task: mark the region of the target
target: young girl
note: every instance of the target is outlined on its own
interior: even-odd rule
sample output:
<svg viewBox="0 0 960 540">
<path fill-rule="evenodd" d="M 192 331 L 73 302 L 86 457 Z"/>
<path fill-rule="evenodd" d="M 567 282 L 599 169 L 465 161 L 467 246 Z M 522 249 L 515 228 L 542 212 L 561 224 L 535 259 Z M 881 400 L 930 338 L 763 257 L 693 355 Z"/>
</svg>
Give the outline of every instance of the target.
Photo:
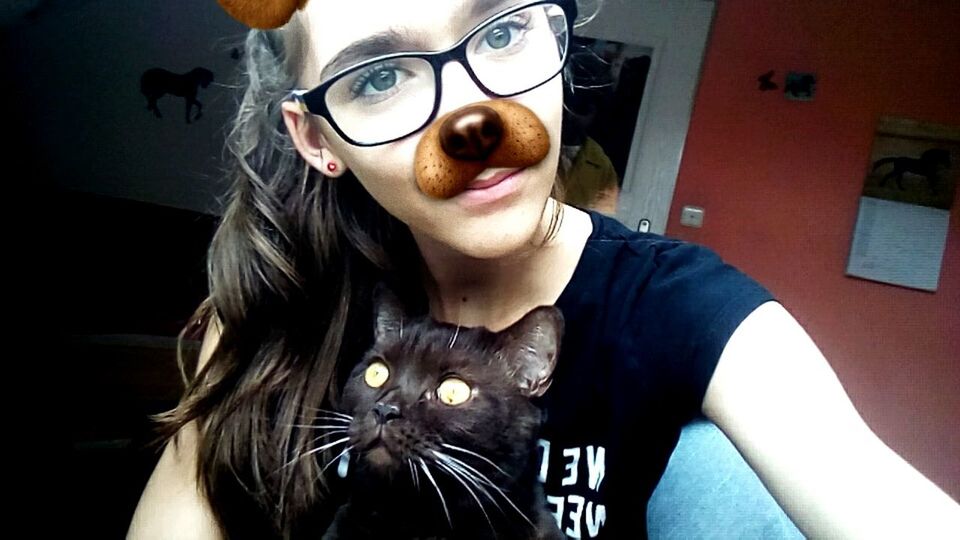
<svg viewBox="0 0 960 540">
<path fill-rule="evenodd" d="M 706 249 L 654 235 L 631 232 L 612 219 L 564 205 L 552 197 L 559 159 L 564 63 L 576 13 L 575 1 L 483 0 L 310 0 L 276 31 L 251 31 L 246 42 L 246 91 L 229 139 L 235 185 L 210 252 L 210 295 L 186 333 L 206 332 L 199 363 L 180 406 L 164 417 L 168 435 L 179 435 L 165 450 L 143 494 L 129 531 L 133 538 L 321 536 L 332 505 L 316 459 L 300 459 L 317 446 L 310 431 L 297 427 L 316 417 L 318 404 L 332 408 L 343 378 L 371 341 L 371 290 L 384 281 L 414 310 L 453 324 L 503 329 L 538 305 L 558 305 L 566 321 L 560 360 L 543 402 L 548 418 L 543 430 L 541 479 L 562 531 L 572 537 L 646 537 L 646 504 L 685 423 L 702 412 L 727 434 L 797 525 L 808 535 L 839 537 L 927 537 L 960 535 L 960 511 L 956 503 L 878 440 L 857 414 L 824 357 L 791 315 L 763 288 Z M 524 105 L 545 128 L 550 143 L 545 157 L 528 166 L 487 166 L 453 196 L 437 196 L 416 177 L 425 155 L 417 148 L 434 122 L 466 105 L 504 99 Z"/>
</svg>

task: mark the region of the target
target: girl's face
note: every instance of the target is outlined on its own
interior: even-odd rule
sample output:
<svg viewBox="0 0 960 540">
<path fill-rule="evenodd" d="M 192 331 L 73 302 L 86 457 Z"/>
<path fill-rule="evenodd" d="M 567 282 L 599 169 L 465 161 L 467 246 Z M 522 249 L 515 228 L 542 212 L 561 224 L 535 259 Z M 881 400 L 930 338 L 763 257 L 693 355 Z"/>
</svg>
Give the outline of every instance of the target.
<svg viewBox="0 0 960 540">
<path fill-rule="evenodd" d="M 447 200 L 431 198 L 420 191 L 415 181 L 414 166 L 415 152 L 424 130 L 394 142 L 372 147 L 358 147 L 343 141 L 325 119 L 307 114 L 312 129 L 305 129 L 299 109 L 291 104 L 284 104 L 284 115 L 300 152 L 311 165 L 327 174 L 324 165 L 332 160 L 352 170 L 365 188 L 387 211 L 409 226 L 420 243 L 439 243 L 460 253 L 477 258 L 494 258 L 516 253 L 541 237 L 545 205 L 555 178 L 559 152 L 562 100 L 562 81 L 559 75 L 540 87 L 511 98 L 532 110 L 546 127 L 551 139 L 550 152 L 540 163 L 522 170 L 509 180 L 482 193 L 470 190 Z M 445 50 L 458 41 L 478 24 L 506 8 L 520 4 L 520 0 L 311 0 L 300 15 L 304 23 L 307 44 L 300 84 L 301 88 L 312 88 L 322 82 L 321 73 L 339 53 L 354 42 L 396 31 L 412 40 L 417 51 Z M 461 65 L 452 61 L 443 67 L 441 76 L 442 94 L 438 117 L 465 105 L 491 99 L 478 88 Z M 504 169 L 487 169 L 476 178 L 478 183 L 492 177 Z"/>
</svg>

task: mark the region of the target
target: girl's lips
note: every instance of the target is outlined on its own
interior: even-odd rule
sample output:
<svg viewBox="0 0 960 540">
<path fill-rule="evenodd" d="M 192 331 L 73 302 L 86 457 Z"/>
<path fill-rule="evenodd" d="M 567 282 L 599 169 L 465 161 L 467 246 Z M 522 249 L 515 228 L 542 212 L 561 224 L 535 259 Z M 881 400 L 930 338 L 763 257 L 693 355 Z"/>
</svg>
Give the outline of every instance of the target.
<svg viewBox="0 0 960 540">
<path fill-rule="evenodd" d="M 455 198 L 461 206 L 472 207 L 484 205 L 504 198 L 514 193 L 518 190 L 521 174 L 525 169 L 504 170 L 484 179 L 475 180 L 468 186 L 466 190 Z"/>
<path fill-rule="evenodd" d="M 500 183 L 502 181 L 513 174 L 519 171 L 520 169 L 501 171 L 485 179 L 476 179 L 467 186 L 466 190 L 472 190 L 485 189 Z"/>
</svg>

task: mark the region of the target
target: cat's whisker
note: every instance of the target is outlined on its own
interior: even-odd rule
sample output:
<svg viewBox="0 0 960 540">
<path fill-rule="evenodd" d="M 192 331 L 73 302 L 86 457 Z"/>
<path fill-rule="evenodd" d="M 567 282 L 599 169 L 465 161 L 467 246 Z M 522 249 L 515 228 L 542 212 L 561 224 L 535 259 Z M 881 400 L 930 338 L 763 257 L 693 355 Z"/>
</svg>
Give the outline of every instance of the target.
<svg viewBox="0 0 960 540">
<path fill-rule="evenodd" d="M 459 334 L 460 329 L 460 325 L 458 324 L 456 328 L 455 332 L 449 344 L 448 348 L 452 349 L 456 341 Z"/>
<path fill-rule="evenodd" d="M 335 416 L 335 417 L 344 418 L 348 420 L 353 420 L 353 417 L 351 415 L 337 411 L 304 405 L 303 408 L 309 410 L 327 414 Z"/>
<path fill-rule="evenodd" d="M 423 471 L 431 483 L 435 488 L 441 501 L 447 521 L 451 528 L 453 527 L 447 505 L 440 489 L 430 472 L 426 464 L 422 458 L 418 458 L 418 459 Z"/>
<path fill-rule="evenodd" d="M 481 478 L 466 469 L 461 465 L 451 460 L 450 456 L 437 452 L 436 457 L 437 461 L 441 462 L 460 473 L 463 477 L 467 479 L 479 489 L 489 496 L 489 494 L 484 486 L 493 484 L 485 478 Z M 498 504 L 493 500 L 494 504 Z"/>
<path fill-rule="evenodd" d="M 411 475 L 415 488 L 418 492 L 420 491 L 419 476 L 416 468 L 412 460 L 408 458 L 407 461 L 410 468 Z"/>
<path fill-rule="evenodd" d="M 314 430 L 319 429 L 346 429 L 349 424 L 327 425 L 300 424 L 289 424 L 288 427 L 292 427 L 297 428 Z"/>
<path fill-rule="evenodd" d="M 440 469 L 461 483 L 475 501 L 486 519 L 495 537 L 496 537 L 496 531 L 483 505 L 472 489 L 470 487 L 461 477 L 460 473 L 459 473 L 441 461 L 436 462 Z"/>
<path fill-rule="evenodd" d="M 445 443 L 441 443 L 441 446 L 448 449 L 462 452 L 478 458 L 484 461 L 493 467 L 499 472 L 507 478 L 511 477 L 505 471 L 489 459 L 480 454 L 470 450 L 453 445 Z"/>
<path fill-rule="evenodd" d="M 350 415 L 341 411 L 308 405 L 304 404 L 302 408 L 316 411 L 329 413 L 335 415 L 350 416 Z"/>
<path fill-rule="evenodd" d="M 343 451 L 332 459 L 321 469 L 320 474 L 322 475 L 333 463 L 337 461 L 355 447 L 355 445 L 351 445 L 346 447 Z"/>
<path fill-rule="evenodd" d="M 335 416 L 325 412 L 309 410 L 296 415 L 296 419 L 308 422 L 324 421 L 339 422 L 351 422 L 352 419 L 339 416 Z"/>
<path fill-rule="evenodd" d="M 513 502 L 501 489 L 484 475 L 468 464 L 452 456 L 433 451 L 437 455 L 441 455 L 454 462 L 460 465 L 488 483 L 488 485 L 497 491 L 514 509 L 530 525 L 535 528 L 533 523 Z"/>
<path fill-rule="evenodd" d="M 289 424 L 290 427 L 298 428 L 308 430 L 339 429 L 348 429 L 353 422 L 352 420 L 334 418 L 316 418 L 308 419 L 304 418 L 304 422 Z"/>
<path fill-rule="evenodd" d="M 337 435 L 346 433 L 349 431 L 346 429 L 339 429 L 337 430 L 332 430 L 328 432 L 322 434 L 312 439 L 309 444 L 315 443 L 325 438 L 333 435 Z"/>
<path fill-rule="evenodd" d="M 470 473 L 452 462 L 446 461 L 448 462 L 437 462 L 443 464 L 450 469 L 456 471 L 463 478 L 476 488 L 484 497 L 492 503 L 495 508 L 499 511 L 501 515 L 506 515 L 502 507 L 498 503 L 495 497 Z M 494 536 L 496 537 L 495 531 Z"/>
<path fill-rule="evenodd" d="M 438 459 L 444 460 L 447 464 L 456 466 L 461 469 L 480 482 L 489 486 L 494 486 L 495 484 L 484 474 L 462 461 L 447 454 L 435 451 L 434 452 Z"/>
<path fill-rule="evenodd" d="M 324 413 L 317 413 L 310 416 L 309 420 L 314 421 L 320 421 L 343 422 L 351 422 L 352 419 L 335 416 Z M 301 418 L 306 418 L 305 414 L 303 417 Z"/>
<path fill-rule="evenodd" d="M 489 492 L 478 478 L 458 465 L 451 461 L 445 459 L 447 457 L 442 455 L 438 456 L 438 460 L 459 473 L 476 488 L 503 514 L 505 513 L 494 497 Z"/>
<path fill-rule="evenodd" d="M 299 455 L 283 465 L 281 468 L 285 468 L 290 466 L 300 460 L 318 452 L 322 451 L 337 445 L 345 442 L 349 440 L 349 437 L 345 437 L 323 445 L 319 447 L 306 452 Z"/>
</svg>

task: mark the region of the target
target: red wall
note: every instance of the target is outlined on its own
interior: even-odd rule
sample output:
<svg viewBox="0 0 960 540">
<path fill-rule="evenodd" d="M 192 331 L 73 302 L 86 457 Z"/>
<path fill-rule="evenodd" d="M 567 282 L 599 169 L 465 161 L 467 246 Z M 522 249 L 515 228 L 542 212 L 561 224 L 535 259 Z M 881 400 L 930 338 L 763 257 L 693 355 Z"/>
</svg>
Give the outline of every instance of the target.
<svg viewBox="0 0 960 540">
<path fill-rule="evenodd" d="M 950 494 L 960 500 L 960 203 L 954 204 L 938 291 L 929 293 L 846 277 L 844 272 L 877 117 L 886 114 L 960 126 L 960 2 L 956 1 L 721 0 L 718 6 L 666 234 L 712 246 L 726 259 L 767 285 L 807 329 L 824 352 L 868 424 L 889 445 Z M 816 72 L 818 79 L 815 102 L 789 102 L 780 91 L 759 92 L 756 77 L 774 68 L 780 88 L 787 70 Z M 706 211 L 702 230 L 678 225 L 683 204 L 702 206 Z"/>
</svg>

